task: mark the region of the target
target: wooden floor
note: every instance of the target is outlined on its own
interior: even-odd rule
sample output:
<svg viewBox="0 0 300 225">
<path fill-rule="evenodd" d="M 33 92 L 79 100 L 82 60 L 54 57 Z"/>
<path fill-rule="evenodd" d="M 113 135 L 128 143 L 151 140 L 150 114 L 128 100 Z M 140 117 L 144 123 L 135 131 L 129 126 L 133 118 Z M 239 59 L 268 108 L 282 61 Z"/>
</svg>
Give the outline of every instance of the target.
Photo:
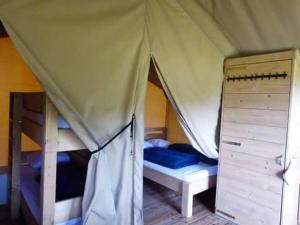
<svg viewBox="0 0 300 225">
<path fill-rule="evenodd" d="M 215 197 L 215 190 L 213 189 L 200 194 L 194 197 L 193 217 L 187 219 L 182 217 L 180 213 L 181 200 L 181 196 L 175 192 L 159 185 L 144 178 L 144 224 L 147 225 L 234 225 L 231 223 L 213 214 L 214 205 Z"/>
<path fill-rule="evenodd" d="M 181 200 L 181 196 L 175 192 L 153 182 L 146 179 L 144 179 L 144 224 L 147 225 L 233 225 L 233 224 L 213 214 L 215 193 L 215 190 L 207 191 L 198 195 L 194 197 L 193 217 L 187 219 L 181 216 L 180 211 Z M 20 221 L 13 222 L 9 221 L 9 217 L 8 208 L 0 208 L 0 225 L 24 225 L 24 223 Z"/>
</svg>

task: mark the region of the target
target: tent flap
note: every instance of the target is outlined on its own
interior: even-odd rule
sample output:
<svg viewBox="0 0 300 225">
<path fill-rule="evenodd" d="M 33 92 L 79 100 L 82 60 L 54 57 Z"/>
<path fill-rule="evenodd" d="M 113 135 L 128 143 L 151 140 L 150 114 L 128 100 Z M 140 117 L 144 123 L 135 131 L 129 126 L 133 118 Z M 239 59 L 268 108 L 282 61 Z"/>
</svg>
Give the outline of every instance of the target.
<svg viewBox="0 0 300 225">
<path fill-rule="evenodd" d="M 217 148 L 215 141 L 215 135 L 218 118 L 218 112 L 221 99 L 222 73 L 224 55 L 191 19 L 186 13 L 177 1 L 168 0 L 164 1 L 156 0 L 148 1 L 147 7 L 148 11 L 147 18 L 152 54 L 159 72 L 160 78 L 166 92 L 174 108 L 177 112 L 178 119 L 189 140 L 194 147 L 209 157 L 214 158 L 218 157 Z"/>
<path fill-rule="evenodd" d="M 19 0 L 2 3 L 0 9 L 0 17 L 17 49 L 34 73 L 60 112 L 70 124 L 72 128 L 84 142 L 90 150 L 94 150 L 101 146 L 131 120 L 132 113 L 136 114 L 135 136 L 131 139 L 129 130 L 125 131 L 102 151 L 93 155 L 89 165 L 83 204 L 83 224 L 90 224 L 129 225 L 142 223 L 142 151 L 135 151 L 136 146 L 142 146 L 143 136 L 143 99 L 140 97 L 145 95 L 147 80 L 147 72 L 149 65 L 149 50 L 145 36 L 145 27 L 144 20 L 136 19 L 144 17 L 144 1 L 138 0 L 129 0 L 122 3 L 116 0 L 108 1 L 91 1 L 87 4 L 81 1 L 60 1 Z"/>
</svg>

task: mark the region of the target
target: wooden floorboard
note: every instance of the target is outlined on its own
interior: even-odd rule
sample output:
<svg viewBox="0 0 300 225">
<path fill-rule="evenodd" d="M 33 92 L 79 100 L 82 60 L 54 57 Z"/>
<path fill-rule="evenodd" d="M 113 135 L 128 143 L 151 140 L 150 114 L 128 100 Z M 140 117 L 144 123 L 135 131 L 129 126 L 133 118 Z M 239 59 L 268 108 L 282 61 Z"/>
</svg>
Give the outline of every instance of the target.
<svg viewBox="0 0 300 225">
<path fill-rule="evenodd" d="M 175 192 L 151 181 L 147 179 L 144 179 L 144 224 L 147 225 L 234 225 L 226 220 L 217 216 L 213 213 L 215 201 L 215 188 L 197 195 L 194 197 L 193 216 L 187 219 L 181 216 L 180 212 L 181 200 L 181 196 Z"/>
</svg>

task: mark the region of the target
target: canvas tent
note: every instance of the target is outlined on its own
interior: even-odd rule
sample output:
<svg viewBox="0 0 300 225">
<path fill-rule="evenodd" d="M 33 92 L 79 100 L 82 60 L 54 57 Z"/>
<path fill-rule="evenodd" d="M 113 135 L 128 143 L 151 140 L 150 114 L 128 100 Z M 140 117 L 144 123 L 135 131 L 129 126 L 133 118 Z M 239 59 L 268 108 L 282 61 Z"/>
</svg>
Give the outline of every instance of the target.
<svg viewBox="0 0 300 225">
<path fill-rule="evenodd" d="M 209 0 L 142 0 L 110 1 L 100 0 L 87 2 L 62 0 L 57 1 L 19 0 L 14 1 L 0 0 L 0 17 L 17 49 L 30 67 L 60 112 L 67 120 L 73 129 L 91 151 L 95 151 L 135 117 L 133 135 L 129 128 L 104 149 L 94 155 L 90 161 L 83 204 L 83 224 L 110 224 L 127 225 L 143 223 L 142 208 L 142 155 L 144 98 L 150 57 L 155 63 L 162 83 L 168 96 L 177 112 L 181 124 L 191 143 L 200 151 L 210 157 L 217 157 L 217 147 L 215 141 L 215 136 L 221 92 L 223 61 L 224 57 L 240 53 L 267 51 L 298 47 L 299 32 L 296 28 L 299 22 L 299 1 L 262 0 L 231 0 L 227 1 Z"/>
</svg>

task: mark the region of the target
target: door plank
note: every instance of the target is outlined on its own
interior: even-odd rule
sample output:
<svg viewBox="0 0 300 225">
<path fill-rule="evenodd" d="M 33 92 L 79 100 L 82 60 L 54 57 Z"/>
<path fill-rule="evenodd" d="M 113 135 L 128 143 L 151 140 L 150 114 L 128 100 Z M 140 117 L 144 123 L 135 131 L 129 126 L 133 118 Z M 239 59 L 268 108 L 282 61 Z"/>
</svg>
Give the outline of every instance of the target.
<svg viewBox="0 0 300 225">
<path fill-rule="evenodd" d="M 244 183 L 239 179 L 230 179 L 226 177 L 220 176 L 219 179 L 220 190 L 218 191 L 224 191 L 233 193 L 250 201 L 252 201 L 264 207 L 269 208 L 276 211 L 280 214 L 281 206 L 281 194 L 276 194 L 272 192 L 265 191 L 265 190 L 250 186 L 246 183 Z"/>
<path fill-rule="evenodd" d="M 285 128 L 274 127 L 264 126 L 245 124 L 232 123 L 228 122 L 223 122 L 223 126 L 222 129 L 223 135 L 228 136 L 237 137 L 256 140 L 265 141 L 273 143 L 284 144 L 286 143 L 286 139 L 287 129 Z"/>
<path fill-rule="evenodd" d="M 237 180 L 249 186 L 249 187 L 253 187 L 257 189 L 263 190 L 267 192 L 271 192 L 275 194 L 280 195 L 282 194 L 282 189 L 283 181 L 281 177 L 277 176 L 271 176 L 257 173 L 257 172 L 242 168 L 238 168 L 234 165 L 229 164 L 224 162 L 221 162 L 219 166 L 220 168 L 219 177 L 223 177 L 231 180 Z"/>
<path fill-rule="evenodd" d="M 246 169 L 259 173 L 277 177 L 282 177 L 283 167 L 283 165 L 281 165 L 277 164 L 275 160 L 264 158 L 242 153 L 227 150 L 223 150 L 221 154 L 222 160 L 224 163 L 236 166 L 236 168 L 242 168 Z"/>
<path fill-rule="evenodd" d="M 255 109 L 259 109 L 278 110 L 288 110 L 289 104 L 289 94 L 224 94 L 224 107 L 227 108 L 236 108 Z"/>
<path fill-rule="evenodd" d="M 256 156 L 261 157 L 272 159 L 274 159 L 279 156 L 284 154 L 286 146 L 284 144 L 280 144 L 262 141 L 256 140 L 247 139 L 238 137 L 222 136 L 220 143 L 221 152 L 224 148 L 224 150 L 229 150 L 248 154 Z"/>
<path fill-rule="evenodd" d="M 238 224 L 245 225 L 279 225 L 280 221 L 280 213 L 268 208 L 259 205 L 253 202 L 244 199 L 232 193 L 222 191 L 219 194 L 219 199 L 216 207 L 216 211 L 218 215 L 225 216 L 219 210 L 234 217 L 233 221 Z"/>
<path fill-rule="evenodd" d="M 288 119 L 288 111 L 263 110 L 257 109 L 251 109 L 229 108 L 224 108 L 223 111 L 223 121 L 226 122 L 242 123 L 253 124 L 269 126 L 274 126 L 286 128 L 287 127 Z"/>
</svg>

